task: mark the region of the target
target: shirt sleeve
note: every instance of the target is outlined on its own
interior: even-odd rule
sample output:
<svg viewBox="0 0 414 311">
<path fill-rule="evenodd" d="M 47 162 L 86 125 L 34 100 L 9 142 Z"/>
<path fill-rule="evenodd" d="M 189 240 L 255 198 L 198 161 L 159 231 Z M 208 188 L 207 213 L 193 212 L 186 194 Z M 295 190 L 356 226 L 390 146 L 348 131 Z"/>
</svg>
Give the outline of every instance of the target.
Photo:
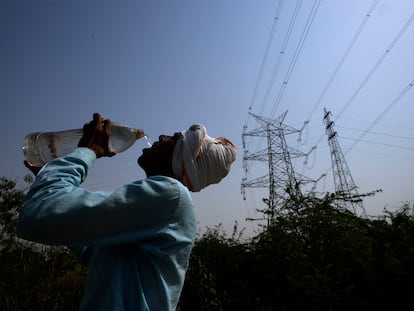
<svg viewBox="0 0 414 311">
<path fill-rule="evenodd" d="M 96 157 L 94 152 L 87 148 L 77 148 L 74 152 L 64 157 L 53 160 L 42 168 L 35 180 L 26 197 L 21 210 L 17 226 L 17 234 L 22 238 L 41 243 L 53 245 L 84 246 L 94 246 L 123 243 L 141 240 L 151 239 L 164 233 L 174 238 L 188 240 L 193 239 L 194 227 L 194 213 L 191 198 L 187 189 L 175 179 L 163 176 L 156 176 L 122 186 L 113 192 L 93 192 L 79 187 L 81 183 L 86 177 L 89 168 L 93 163 Z M 179 237 L 173 236 L 180 233 Z"/>
</svg>

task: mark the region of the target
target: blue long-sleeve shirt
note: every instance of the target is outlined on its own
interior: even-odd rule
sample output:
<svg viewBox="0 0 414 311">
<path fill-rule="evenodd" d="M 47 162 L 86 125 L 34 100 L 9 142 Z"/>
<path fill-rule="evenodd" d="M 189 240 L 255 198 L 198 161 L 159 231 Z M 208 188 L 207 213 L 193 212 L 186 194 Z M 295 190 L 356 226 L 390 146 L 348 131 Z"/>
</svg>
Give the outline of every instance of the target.
<svg viewBox="0 0 414 311">
<path fill-rule="evenodd" d="M 188 189 L 175 179 L 163 176 L 154 176 L 122 186 L 113 192 L 92 192 L 79 187 L 96 157 L 94 152 L 87 148 L 77 148 L 74 152 L 64 157 L 56 159 L 44 166 L 37 176 L 26 197 L 21 210 L 17 227 L 17 235 L 28 240 L 51 245 L 66 245 L 75 250 L 80 260 L 88 266 L 88 278 L 80 310 L 174 310 L 183 285 L 189 257 L 195 239 L 196 225 L 193 203 Z"/>
</svg>

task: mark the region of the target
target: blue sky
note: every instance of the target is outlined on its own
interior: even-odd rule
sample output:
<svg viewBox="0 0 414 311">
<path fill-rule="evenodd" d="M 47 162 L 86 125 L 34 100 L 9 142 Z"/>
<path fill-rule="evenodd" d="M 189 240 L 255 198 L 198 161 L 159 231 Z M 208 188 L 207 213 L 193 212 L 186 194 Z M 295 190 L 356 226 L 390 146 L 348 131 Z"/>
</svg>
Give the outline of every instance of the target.
<svg viewBox="0 0 414 311">
<path fill-rule="evenodd" d="M 255 229 L 255 224 L 243 221 L 247 217 L 257 217 L 255 209 L 263 207 L 261 199 L 267 192 L 259 189 L 248 189 L 246 201 L 240 194 L 240 185 L 243 175 L 243 155 L 242 136 L 243 126 L 252 129 L 258 126 L 248 111 L 274 119 L 287 110 L 285 124 L 300 129 L 305 121 L 310 121 L 302 134 L 303 140 L 299 144 L 296 137 L 286 137 L 290 146 L 307 152 L 315 145 L 306 165 L 303 158 L 293 160 L 294 170 L 314 180 L 329 172 L 317 185 L 318 192 L 334 191 L 330 155 L 322 119 L 324 106 L 332 112 L 340 144 L 360 194 L 381 188 L 384 192 L 365 201 L 366 213 L 376 215 L 386 207 L 391 210 L 414 199 L 411 180 L 414 173 L 414 126 L 412 121 L 414 92 L 410 84 L 414 78 L 414 26 L 411 22 L 414 11 L 414 2 L 410 0 L 294 1 L 247 0 L 207 1 L 67 1 L 59 0 L 37 1 L 5 0 L 0 2 L 0 90 L 1 114 L 0 130 L 3 147 L 0 175 L 21 180 L 27 171 L 22 164 L 21 142 L 27 133 L 80 127 L 91 118 L 92 112 L 99 112 L 115 121 L 143 128 L 155 141 L 159 134 L 166 134 L 185 129 L 194 122 L 203 123 L 211 136 L 225 136 L 234 141 L 240 152 L 229 176 L 219 184 L 193 195 L 201 228 L 221 223 L 230 230 L 235 220 L 249 231 Z M 84 186 L 92 190 L 110 190 L 123 183 L 144 177 L 142 170 L 136 166 L 136 159 L 146 143 L 139 140 L 131 149 L 110 159 L 100 159 L 92 169 Z M 252 176 L 266 171 L 263 163 L 249 163 Z M 249 141 L 250 151 L 265 142 Z M 315 13 L 309 29 L 305 28 L 312 12 Z M 294 15 L 295 23 L 288 29 Z"/>
</svg>

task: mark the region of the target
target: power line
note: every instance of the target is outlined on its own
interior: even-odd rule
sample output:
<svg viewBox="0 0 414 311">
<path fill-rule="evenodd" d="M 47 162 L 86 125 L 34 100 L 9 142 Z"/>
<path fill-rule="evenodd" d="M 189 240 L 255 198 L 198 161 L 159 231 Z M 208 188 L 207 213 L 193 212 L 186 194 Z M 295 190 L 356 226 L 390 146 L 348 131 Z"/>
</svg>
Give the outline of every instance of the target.
<svg viewBox="0 0 414 311">
<path fill-rule="evenodd" d="M 376 124 L 384 127 L 397 128 L 398 128 L 410 131 L 414 131 L 414 127 L 405 126 L 400 124 L 383 123 L 378 123 Z M 344 119 L 358 122 L 366 124 L 369 120 L 353 118 L 354 117 L 345 116 L 347 117 L 342 116 L 341 119 Z"/>
<path fill-rule="evenodd" d="M 358 38 L 368 21 L 379 0 L 374 0 L 374 1 L 365 16 L 357 30 L 351 40 L 343 55 L 324 88 L 312 110 L 307 119 L 308 120 L 309 120 L 321 102 L 327 91 L 331 85 L 334 79 L 338 73 L 345 61 L 354 45 Z"/>
<path fill-rule="evenodd" d="M 251 110 L 256 100 L 257 93 L 258 87 L 260 84 L 263 77 L 263 73 L 265 66 L 266 65 L 269 53 L 273 40 L 274 36 L 278 23 L 280 15 L 281 10 L 284 0 L 280 0 L 277 7 L 271 30 L 269 34 L 269 36 L 265 50 L 265 51 L 261 64 L 257 80 L 254 89 L 250 105 L 249 110 Z M 247 124 L 247 121 L 250 115 L 251 114 L 247 114 L 247 116 L 245 124 Z"/>
<path fill-rule="evenodd" d="M 301 36 L 293 56 L 287 72 L 283 81 L 280 89 L 276 99 L 271 113 L 271 117 L 273 117 L 280 102 L 293 71 L 307 37 L 308 34 L 319 7 L 321 0 L 315 0 Z"/>
<path fill-rule="evenodd" d="M 378 121 L 386 115 L 395 104 L 399 102 L 402 98 L 409 90 L 413 85 L 414 87 L 414 80 L 412 80 L 400 93 L 386 108 L 371 124 L 354 142 L 342 155 L 346 155 L 349 151 L 353 149 L 358 142 L 361 141 L 364 136 L 376 125 Z M 327 174 L 332 168 L 332 166 L 330 166 L 324 174 Z M 334 121 L 332 121 L 333 125 Z M 319 142 L 316 144 L 319 144 L 320 140 Z"/>
<path fill-rule="evenodd" d="M 339 119 L 344 112 L 349 106 L 359 93 L 374 73 L 382 62 L 384 61 L 385 57 L 389 54 L 392 49 L 414 20 L 414 12 L 404 25 L 400 30 L 398 34 L 394 38 L 386 50 L 379 59 L 376 63 L 371 69 L 368 74 L 360 84 L 356 90 L 349 99 L 338 115 L 336 115 L 335 121 Z M 315 144 L 317 146 L 322 140 L 324 136 L 323 134 Z M 345 152 L 346 154 L 349 150 Z"/>
<path fill-rule="evenodd" d="M 400 159 L 412 161 L 414 160 L 414 158 L 410 157 L 405 157 L 400 155 L 392 154 L 393 155 L 387 154 L 376 152 L 363 150 L 354 148 L 353 150 L 354 152 L 356 151 L 358 152 L 372 154 L 395 159 Z"/>
<path fill-rule="evenodd" d="M 361 142 L 362 142 L 379 145 L 390 147 L 391 147 L 408 150 L 413 150 L 414 152 L 414 148 L 392 144 L 377 142 L 372 141 L 368 140 L 358 139 L 348 137 L 340 136 L 338 137 L 342 137 L 340 138 L 350 140 Z"/>
<path fill-rule="evenodd" d="M 376 124 L 376 123 L 384 117 L 403 97 L 411 88 L 414 84 L 414 80 L 412 80 L 400 93 L 384 110 L 371 124 L 358 138 L 347 150 L 345 154 L 349 152 Z"/>
<path fill-rule="evenodd" d="M 292 33 L 295 24 L 297 19 L 298 14 L 302 4 L 302 0 L 297 0 L 296 5 L 289 23 L 288 29 L 285 35 L 283 43 L 276 63 L 273 69 L 272 75 L 267 86 L 264 97 L 262 101 L 262 105 L 259 111 L 262 112 L 264 109 L 267 99 L 274 84 L 275 79 L 279 71 L 281 61 L 285 53 L 286 48 Z M 243 135 L 247 128 L 247 122 L 243 129 Z M 257 142 L 258 147 L 262 143 L 259 139 Z M 249 114 L 253 111 L 249 111 Z"/>
<path fill-rule="evenodd" d="M 297 2 L 289 24 L 288 29 L 285 35 L 280 51 L 276 62 L 270 79 L 267 87 L 265 93 L 262 103 L 261 109 L 259 110 L 259 114 L 263 113 L 264 107 L 270 94 L 270 92 L 273 87 L 275 79 L 279 71 L 281 62 L 285 54 L 286 48 L 292 33 L 294 26 L 296 22 L 297 18 L 302 2 L 302 0 L 298 0 Z"/>
<path fill-rule="evenodd" d="M 411 24 L 413 22 L 414 18 L 414 14 L 412 14 L 408 21 L 406 23 L 401 29 L 382 55 L 378 60 L 358 87 L 357 89 L 344 106 L 337 116 L 335 120 L 337 120 L 344 112 L 349 106 L 362 89 L 373 74 L 391 51 L 395 45 Z"/>
<path fill-rule="evenodd" d="M 414 140 L 414 137 L 409 137 L 405 136 L 395 135 L 387 133 L 380 132 L 370 131 L 370 134 L 378 135 L 382 136 L 386 136 L 396 138 L 408 140 Z M 348 129 L 348 130 L 359 131 L 363 131 L 362 129 L 358 129 L 354 128 L 340 126 L 336 125 L 337 128 Z"/>
</svg>

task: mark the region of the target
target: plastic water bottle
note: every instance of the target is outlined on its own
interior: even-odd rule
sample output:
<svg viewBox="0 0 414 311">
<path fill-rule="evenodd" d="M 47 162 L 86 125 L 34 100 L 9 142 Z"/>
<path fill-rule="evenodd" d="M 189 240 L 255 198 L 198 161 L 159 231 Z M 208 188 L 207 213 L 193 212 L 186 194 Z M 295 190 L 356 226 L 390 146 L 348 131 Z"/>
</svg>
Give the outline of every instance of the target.
<svg viewBox="0 0 414 311">
<path fill-rule="evenodd" d="M 37 132 L 28 134 L 24 140 L 22 149 L 25 159 L 36 166 L 41 166 L 47 162 L 59 157 L 64 156 L 75 150 L 83 134 L 83 129 L 70 130 L 53 132 Z M 151 146 L 150 140 L 143 130 L 115 123 L 111 123 L 111 133 L 108 146 L 118 153 L 124 151 L 133 145 L 137 139 L 146 138 L 148 145 Z"/>
</svg>

